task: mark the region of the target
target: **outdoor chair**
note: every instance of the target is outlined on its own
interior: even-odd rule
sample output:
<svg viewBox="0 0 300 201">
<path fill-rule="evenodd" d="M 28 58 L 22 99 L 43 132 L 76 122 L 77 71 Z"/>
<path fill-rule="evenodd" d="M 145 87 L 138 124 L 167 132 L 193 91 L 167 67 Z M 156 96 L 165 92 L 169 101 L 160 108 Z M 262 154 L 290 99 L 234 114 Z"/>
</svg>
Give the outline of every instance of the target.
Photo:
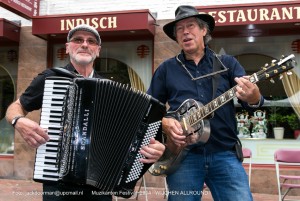
<svg viewBox="0 0 300 201">
<path fill-rule="evenodd" d="M 299 175 L 289 174 L 282 174 L 282 168 L 285 166 L 299 166 L 300 168 L 300 149 L 279 149 L 275 151 L 274 157 L 276 172 L 276 176 L 278 187 L 278 191 L 279 201 L 284 201 L 285 198 L 292 188 L 293 189 L 300 189 L 300 173 Z"/>
</svg>

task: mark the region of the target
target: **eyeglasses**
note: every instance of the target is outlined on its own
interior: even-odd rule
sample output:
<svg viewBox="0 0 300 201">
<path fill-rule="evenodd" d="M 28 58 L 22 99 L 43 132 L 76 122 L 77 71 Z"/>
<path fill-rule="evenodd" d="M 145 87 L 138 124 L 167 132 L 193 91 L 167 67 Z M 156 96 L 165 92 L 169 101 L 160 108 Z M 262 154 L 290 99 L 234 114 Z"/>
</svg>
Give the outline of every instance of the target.
<svg viewBox="0 0 300 201">
<path fill-rule="evenodd" d="M 98 41 L 94 39 L 90 38 L 87 39 L 87 40 L 84 39 L 79 37 L 75 37 L 75 38 L 70 39 L 70 42 L 72 42 L 76 44 L 82 44 L 86 41 L 87 45 L 88 44 L 92 46 L 94 46 L 99 45 Z"/>
<path fill-rule="evenodd" d="M 197 24 L 196 22 L 189 22 L 185 25 L 179 25 L 175 27 L 175 31 L 176 33 L 180 33 L 184 32 L 184 31 L 186 27 L 189 31 L 195 28 Z"/>
</svg>

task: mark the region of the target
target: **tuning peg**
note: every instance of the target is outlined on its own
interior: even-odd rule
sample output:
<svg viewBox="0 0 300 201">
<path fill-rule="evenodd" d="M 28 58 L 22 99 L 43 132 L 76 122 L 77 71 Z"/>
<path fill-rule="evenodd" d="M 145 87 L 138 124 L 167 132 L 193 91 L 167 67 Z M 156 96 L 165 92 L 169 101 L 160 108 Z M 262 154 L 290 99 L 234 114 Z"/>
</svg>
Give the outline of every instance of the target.
<svg viewBox="0 0 300 201">
<path fill-rule="evenodd" d="M 271 78 L 270 81 L 273 85 L 275 82 L 273 78 Z"/>
<path fill-rule="evenodd" d="M 279 80 L 282 80 L 283 79 L 283 75 L 281 74 L 280 73 Z"/>
<path fill-rule="evenodd" d="M 286 75 L 287 74 L 289 76 L 293 74 L 292 71 L 287 71 Z"/>
</svg>

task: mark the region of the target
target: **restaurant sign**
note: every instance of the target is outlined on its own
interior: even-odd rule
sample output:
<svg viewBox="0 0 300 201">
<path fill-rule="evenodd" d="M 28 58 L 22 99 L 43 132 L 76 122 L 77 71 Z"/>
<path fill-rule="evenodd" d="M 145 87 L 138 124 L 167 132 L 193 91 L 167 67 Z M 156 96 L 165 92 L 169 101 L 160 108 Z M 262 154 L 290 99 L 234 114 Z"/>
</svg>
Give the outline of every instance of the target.
<svg viewBox="0 0 300 201">
<path fill-rule="evenodd" d="M 279 23 L 299 22 L 300 18 L 300 4 L 284 4 L 262 5 L 260 6 L 256 4 L 249 4 L 246 6 L 242 5 L 238 5 L 234 6 L 234 5 L 219 7 L 220 8 L 212 7 L 204 7 L 199 8 L 200 13 L 207 13 L 214 17 L 216 25 L 219 26 L 233 25 L 254 24 Z"/>
<path fill-rule="evenodd" d="M 143 30 L 152 35 L 154 35 L 155 31 L 155 25 L 154 27 L 155 20 L 149 11 L 150 10 L 139 10 L 133 11 L 110 12 L 100 13 L 95 13 L 75 14 L 63 15 L 43 16 L 33 17 L 32 22 L 32 31 L 34 35 L 43 34 L 54 34 L 67 33 L 71 29 L 80 24 L 87 24 L 94 27 L 99 31 L 122 31 Z M 51 24 L 51 26 L 48 25 Z"/>
<path fill-rule="evenodd" d="M 1 6 L 25 18 L 30 19 L 34 16 L 38 16 L 39 12 L 39 4 L 40 0 L 0 0 L 0 6 Z"/>
</svg>

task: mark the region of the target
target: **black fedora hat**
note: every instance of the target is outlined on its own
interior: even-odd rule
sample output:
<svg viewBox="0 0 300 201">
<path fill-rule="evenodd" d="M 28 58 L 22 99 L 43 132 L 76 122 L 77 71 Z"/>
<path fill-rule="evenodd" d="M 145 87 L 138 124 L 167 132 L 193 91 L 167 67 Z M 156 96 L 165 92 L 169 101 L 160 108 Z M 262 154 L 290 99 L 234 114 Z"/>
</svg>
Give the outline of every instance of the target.
<svg viewBox="0 0 300 201">
<path fill-rule="evenodd" d="M 195 7 L 186 5 L 182 5 L 177 8 L 175 12 L 175 20 L 165 25 L 164 25 L 163 29 L 167 36 L 176 41 L 176 39 L 174 35 L 174 27 L 177 22 L 184 19 L 191 17 L 196 17 L 202 20 L 207 23 L 210 30 L 210 32 L 212 32 L 215 26 L 215 21 L 213 17 L 211 15 L 207 14 L 199 14 L 199 13 Z"/>
</svg>

